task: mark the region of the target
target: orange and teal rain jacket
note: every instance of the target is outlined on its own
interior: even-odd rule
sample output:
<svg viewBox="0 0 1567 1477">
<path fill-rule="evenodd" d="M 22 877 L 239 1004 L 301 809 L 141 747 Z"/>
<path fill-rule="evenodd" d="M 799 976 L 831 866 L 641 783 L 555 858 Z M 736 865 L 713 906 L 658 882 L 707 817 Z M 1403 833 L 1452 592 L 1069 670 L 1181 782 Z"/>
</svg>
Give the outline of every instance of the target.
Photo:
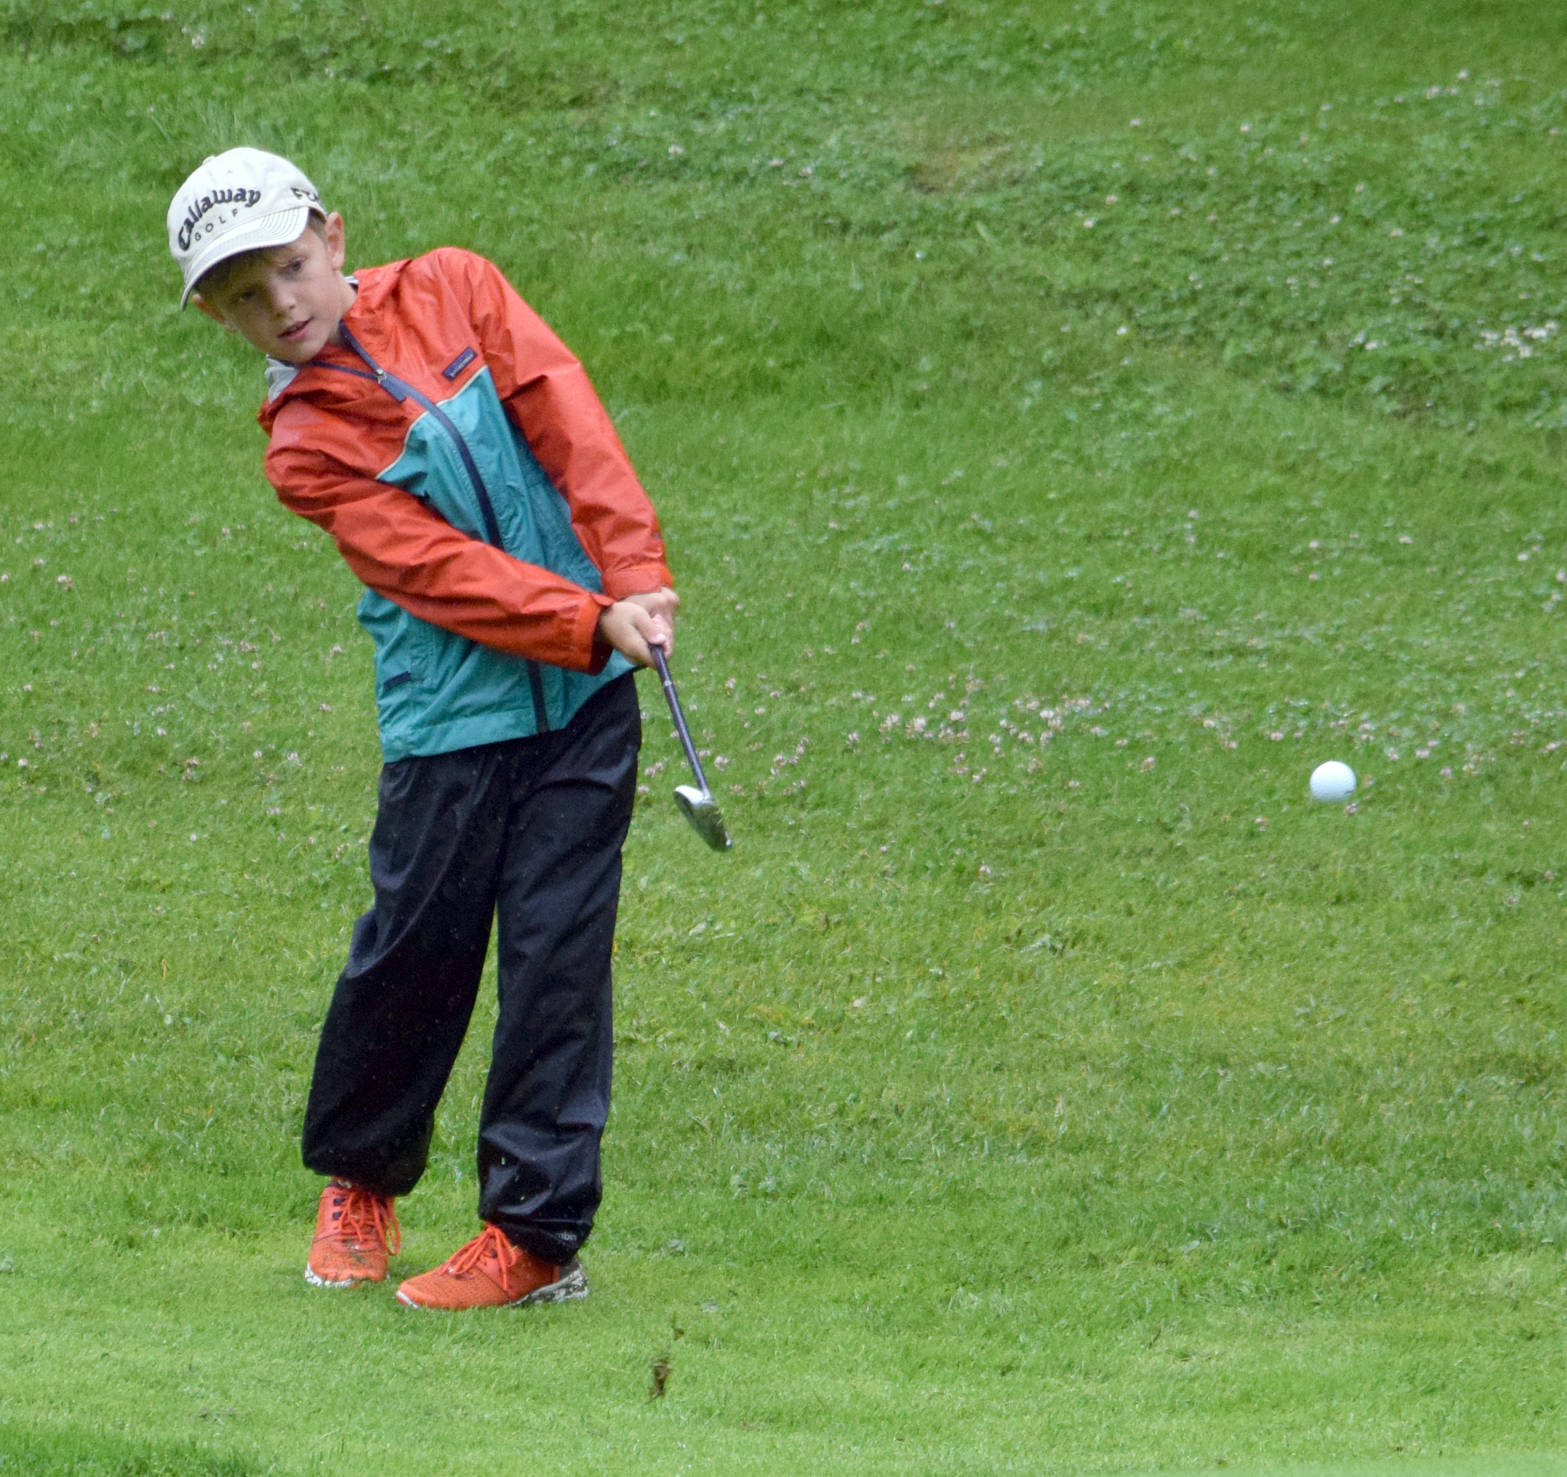
<svg viewBox="0 0 1567 1477">
<path fill-rule="evenodd" d="M 583 367 L 487 260 L 448 247 L 415 259 L 360 271 L 338 343 L 301 366 L 268 361 L 268 399 L 257 418 L 270 437 L 265 471 L 284 506 L 324 528 L 366 588 L 357 613 L 374 640 L 378 718 L 383 755 L 388 762 L 540 733 L 563 725 L 591 694 L 631 664 L 594 638 L 599 612 L 617 599 L 672 583 L 656 517 Z"/>
</svg>

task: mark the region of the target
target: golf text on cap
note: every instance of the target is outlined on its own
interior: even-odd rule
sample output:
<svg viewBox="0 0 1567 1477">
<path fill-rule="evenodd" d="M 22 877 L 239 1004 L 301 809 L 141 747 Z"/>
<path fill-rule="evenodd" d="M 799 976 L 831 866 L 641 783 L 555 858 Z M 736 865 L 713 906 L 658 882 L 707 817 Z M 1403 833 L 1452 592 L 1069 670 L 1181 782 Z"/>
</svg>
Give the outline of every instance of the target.
<svg viewBox="0 0 1567 1477">
<path fill-rule="evenodd" d="M 262 197 L 262 191 L 255 189 L 219 189 L 193 203 L 179 229 L 177 240 L 180 250 L 188 250 L 204 217 L 213 210 L 225 205 L 240 208 L 254 207 Z M 290 191 L 300 202 L 320 204 L 319 196 L 298 186 L 289 186 Z M 209 233 L 218 226 L 229 222 L 233 217 L 226 212 L 207 224 L 203 233 Z"/>
</svg>

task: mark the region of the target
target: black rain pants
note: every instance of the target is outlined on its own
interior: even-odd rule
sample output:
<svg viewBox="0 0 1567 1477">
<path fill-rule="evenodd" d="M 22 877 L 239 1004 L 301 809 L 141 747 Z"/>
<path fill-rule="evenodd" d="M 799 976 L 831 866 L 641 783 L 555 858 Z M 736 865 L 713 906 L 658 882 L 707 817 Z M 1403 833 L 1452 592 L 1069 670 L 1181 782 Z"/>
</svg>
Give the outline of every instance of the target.
<svg viewBox="0 0 1567 1477">
<path fill-rule="evenodd" d="M 498 926 L 498 1017 L 478 1133 L 479 1213 L 526 1250 L 553 1264 L 567 1263 L 589 1235 L 601 1195 L 600 1143 L 609 1107 L 612 1056 L 611 955 L 624 843 L 634 800 L 641 723 L 634 679 L 628 674 L 596 692 L 565 728 L 544 735 L 385 764 L 369 852 L 375 906 L 359 920 L 323 1026 L 304 1122 L 303 1159 L 309 1168 L 385 1195 L 404 1195 L 425 1170 L 435 1111 L 471 1019 L 494 921 Z"/>
</svg>

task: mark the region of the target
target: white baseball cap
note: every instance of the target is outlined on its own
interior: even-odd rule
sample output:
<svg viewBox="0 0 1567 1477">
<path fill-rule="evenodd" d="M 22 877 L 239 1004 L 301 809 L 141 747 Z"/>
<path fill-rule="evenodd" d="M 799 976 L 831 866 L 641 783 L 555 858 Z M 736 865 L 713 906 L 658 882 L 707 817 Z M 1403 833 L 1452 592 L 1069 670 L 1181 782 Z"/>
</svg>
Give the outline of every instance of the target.
<svg viewBox="0 0 1567 1477">
<path fill-rule="evenodd" d="M 311 212 L 326 218 L 317 190 L 300 170 L 286 159 L 256 148 L 240 147 L 208 158 L 189 176 L 174 197 L 167 214 L 168 245 L 184 276 L 180 304 L 183 309 L 200 278 L 220 262 L 243 252 L 288 244 L 303 234 Z"/>
</svg>

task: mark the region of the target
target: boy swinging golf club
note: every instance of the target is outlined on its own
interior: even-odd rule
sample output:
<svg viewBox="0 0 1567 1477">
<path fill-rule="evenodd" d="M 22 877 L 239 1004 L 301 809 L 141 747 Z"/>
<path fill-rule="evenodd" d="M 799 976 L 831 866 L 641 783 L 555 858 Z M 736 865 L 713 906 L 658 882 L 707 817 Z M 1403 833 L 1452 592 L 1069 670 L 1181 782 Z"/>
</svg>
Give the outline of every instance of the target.
<svg viewBox="0 0 1567 1477">
<path fill-rule="evenodd" d="M 358 922 L 322 1030 L 303 1126 L 304 1163 L 326 1177 L 305 1276 L 318 1288 L 382 1282 L 400 1242 L 394 1203 L 422 1177 L 437 1106 L 468 1024 L 494 923 L 498 950 L 499 1016 L 477 1136 L 480 1233 L 443 1264 L 401 1283 L 398 1300 L 419 1308 L 457 1309 L 582 1298 L 588 1287 L 579 1257 L 601 1197 L 600 1145 L 611 1091 L 611 948 L 641 732 L 632 672 L 671 651 L 677 605 L 656 516 L 582 367 L 488 260 L 453 248 L 347 275 L 345 224 L 290 161 L 243 147 L 206 160 L 182 185 L 167 213 L 169 245 L 182 274 L 182 297 L 267 356 L 265 472 L 285 506 L 323 528 L 366 588 L 358 613 L 374 641 L 378 725 L 384 761 L 369 858 L 375 903 Z M 711 845 L 721 827 L 703 781 L 692 809 Z"/>
</svg>

